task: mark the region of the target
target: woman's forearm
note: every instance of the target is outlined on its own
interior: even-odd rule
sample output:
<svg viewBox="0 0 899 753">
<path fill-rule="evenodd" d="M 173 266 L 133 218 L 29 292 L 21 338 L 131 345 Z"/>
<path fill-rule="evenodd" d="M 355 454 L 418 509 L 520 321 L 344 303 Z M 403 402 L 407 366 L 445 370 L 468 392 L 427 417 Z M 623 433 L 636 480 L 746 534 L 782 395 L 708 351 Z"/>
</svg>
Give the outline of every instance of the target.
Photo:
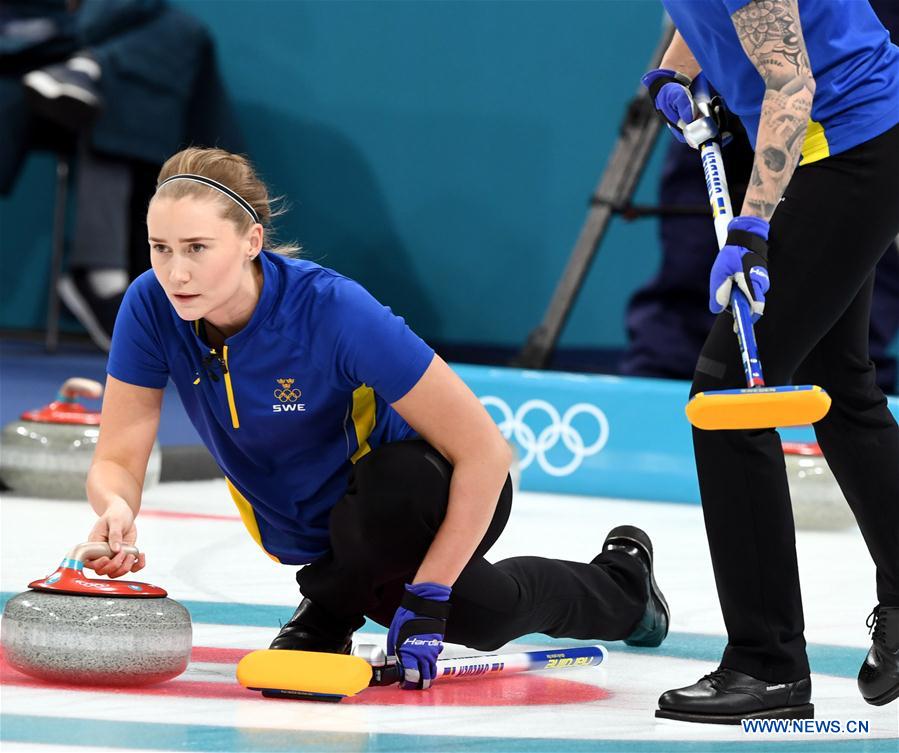
<svg viewBox="0 0 899 753">
<path fill-rule="evenodd" d="M 701 68 L 683 38 L 678 31 L 675 31 L 672 41 L 664 55 L 659 67 L 676 71 L 685 75 L 693 80 L 699 73 Z"/>
<path fill-rule="evenodd" d="M 142 479 L 138 480 L 125 468 L 117 462 L 110 460 L 95 460 L 90 469 L 87 480 L 87 491 L 88 499 L 95 512 L 99 515 L 103 515 L 111 504 L 117 501 L 124 501 L 132 510 L 136 517 L 140 508 L 142 489 Z"/>
<path fill-rule="evenodd" d="M 507 477 L 511 456 L 507 446 L 503 446 L 494 456 L 462 458 L 455 463 L 451 480 L 447 513 L 415 577 L 414 582 L 436 582 L 451 586 L 469 561 L 486 533 L 494 516 L 497 502 Z"/>
<path fill-rule="evenodd" d="M 100 435 L 87 481 L 88 500 L 98 515 L 102 516 L 113 503 L 127 503 L 135 516 L 140 507 L 144 478 L 158 427 L 164 390 L 130 385 L 109 375 L 107 379 L 102 411 Z"/>
<path fill-rule="evenodd" d="M 414 578 L 412 583 L 432 582 L 452 586 L 482 540 L 489 527 L 512 460 L 511 449 L 480 401 L 443 360 L 436 354 L 424 374 L 410 391 L 392 405 L 414 430 L 450 463 L 453 469 L 450 481 L 446 514 Z"/>
</svg>

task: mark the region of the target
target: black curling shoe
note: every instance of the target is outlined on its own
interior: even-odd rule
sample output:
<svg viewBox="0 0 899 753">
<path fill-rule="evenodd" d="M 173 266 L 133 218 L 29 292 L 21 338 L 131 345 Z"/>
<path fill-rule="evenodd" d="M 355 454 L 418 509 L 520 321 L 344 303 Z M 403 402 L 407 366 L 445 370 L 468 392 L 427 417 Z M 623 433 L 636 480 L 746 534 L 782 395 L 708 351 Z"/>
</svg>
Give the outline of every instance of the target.
<svg viewBox="0 0 899 753">
<path fill-rule="evenodd" d="M 343 654 L 349 654 L 352 649 L 352 639 L 354 631 L 363 624 L 364 618 L 360 619 L 356 625 L 342 621 L 327 613 L 305 597 L 290 619 L 282 628 L 271 644 L 270 649 L 296 650 Z"/>
<path fill-rule="evenodd" d="M 811 681 L 808 677 L 789 683 L 770 683 L 730 669 L 719 668 L 690 686 L 665 692 L 659 699 L 659 708 L 655 713 L 655 717 L 701 723 L 738 724 L 744 719 L 814 719 L 814 706 L 810 703 L 811 693 Z"/>
<path fill-rule="evenodd" d="M 872 635 L 873 644 L 859 672 L 858 679 L 858 687 L 866 703 L 877 706 L 884 705 L 899 698 L 899 607 L 886 607 L 878 604 L 869 616 L 867 623 Z"/>
<path fill-rule="evenodd" d="M 653 571 L 653 551 L 652 544 L 647 534 L 637 527 L 625 525 L 614 528 L 607 536 L 602 549 L 603 553 L 614 551 L 622 552 L 637 558 L 643 565 L 646 577 L 648 598 L 645 612 L 634 630 L 624 641 L 627 645 L 645 647 L 658 647 L 667 636 L 670 620 L 670 613 L 668 605 L 656 583 Z"/>
</svg>

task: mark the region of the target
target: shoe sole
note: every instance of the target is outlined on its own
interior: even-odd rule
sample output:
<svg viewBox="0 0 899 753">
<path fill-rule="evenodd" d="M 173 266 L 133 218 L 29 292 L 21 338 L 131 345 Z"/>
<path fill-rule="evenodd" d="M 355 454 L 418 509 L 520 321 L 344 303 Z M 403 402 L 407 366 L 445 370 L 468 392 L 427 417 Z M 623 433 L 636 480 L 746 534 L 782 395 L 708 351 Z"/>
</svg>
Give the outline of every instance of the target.
<svg viewBox="0 0 899 753">
<path fill-rule="evenodd" d="M 111 345 L 111 339 L 105 332 L 84 299 L 78 291 L 73 281 L 67 277 L 62 277 L 57 284 L 57 292 L 66 306 L 87 331 L 93 342 L 105 352 L 109 352 Z"/>
<path fill-rule="evenodd" d="M 97 97 L 81 87 L 70 84 L 60 82 L 45 72 L 39 70 L 30 72 L 23 77 L 23 83 L 38 94 L 48 100 L 55 100 L 65 97 L 79 102 L 89 108 L 99 108 L 99 101 Z"/>
<path fill-rule="evenodd" d="M 744 719 L 814 719 L 814 704 L 809 704 L 776 708 L 747 714 L 731 715 L 682 712 L 660 709 L 655 711 L 655 718 L 668 719 L 696 723 L 735 725 L 741 724 Z"/>
<path fill-rule="evenodd" d="M 874 706 L 883 706 L 899 698 L 899 685 L 896 686 L 877 697 L 871 698 L 873 699 L 863 698 L 867 703 Z"/>
<path fill-rule="evenodd" d="M 659 643 L 651 644 L 625 641 L 626 645 L 641 647 L 656 647 L 664 641 L 670 629 L 670 610 L 667 602 L 657 584 L 654 575 L 654 554 L 651 541 L 646 533 L 640 529 L 633 526 L 624 525 L 613 528 L 606 537 L 606 542 L 615 539 L 629 541 L 638 546 L 647 554 L 649 563 L 651 595 L 656 597 L 662 604 L 666 619 L 666 626 L 665 633 Z"/>
<path fill-rule="evenodd" d="M 79 132 L 92 124 L 100 113 L 103 104 L 95 96 L 75 86 L 60 83 L 42 71 L 35 71 L 23 77 L 23 83 L 28 103 L 38 115 L 71 131 Z"/>
</svg>

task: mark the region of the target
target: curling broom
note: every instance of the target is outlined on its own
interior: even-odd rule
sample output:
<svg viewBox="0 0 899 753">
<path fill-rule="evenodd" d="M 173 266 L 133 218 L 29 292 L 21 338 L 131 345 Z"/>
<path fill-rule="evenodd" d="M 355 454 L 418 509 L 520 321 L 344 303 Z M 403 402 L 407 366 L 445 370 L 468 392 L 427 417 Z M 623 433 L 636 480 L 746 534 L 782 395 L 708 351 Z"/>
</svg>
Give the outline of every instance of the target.
<svg viewBox="0 0 899 753">
<path fill-rule="evenodd" d="M 336 702 L 355 695 L 370 686 L 394 684 L 399 681 L 399 672 L 393 657 L 387 658 L 379 647 L 360 646 L 359 656 L 287 650 L 258 650 L 243 656 L 237 667 L 237 679 L 243 686 L 269 697 Z M 490 654 L 453 658 L 437 659 L 437 678 L 460 678 L 543 670 L 578 668 L 598 665 L 606 659 L 608 652 L 602 645 L 504 654 Z"/>
<path fill-rule="evenodd" d="M 695 395 L 686 405 L 686 415 L 692 425 L 704 430 L 737 429 L 758 429 L 811 424 L 823 418 L 829 410 L 831 398 L 820 386 L 812 385 L 766 386 L 753 328 L 750 304 L 744 293 L 734 283 L 731 295 L 731 307 L 748 387 L 744 389 L 731 389 L 701 392 Z M 728 225 L 733 215 L 722 158 L 718 126 L 712 115 L 709 89 L 704 76 L 699 76 L 694 85 L 694 100 L 703 117 L 683 127 L 688 144 L 699 149 L 704 170 L 719 248 L 725 245 Z"/>
</svg>

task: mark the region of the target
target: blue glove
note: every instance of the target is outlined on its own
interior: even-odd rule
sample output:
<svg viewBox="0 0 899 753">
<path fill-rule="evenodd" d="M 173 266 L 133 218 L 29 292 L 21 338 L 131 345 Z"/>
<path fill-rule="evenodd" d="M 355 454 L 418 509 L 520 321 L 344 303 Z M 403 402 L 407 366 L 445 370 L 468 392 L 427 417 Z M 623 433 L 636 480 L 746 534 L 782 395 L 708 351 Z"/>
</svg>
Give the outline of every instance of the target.
<svg viewBox="0 0 899 753">
<path fill-rule="evenodd" d="M 387 642 L 387 655 L 396 655 L 403 689 L 427 689 L 437 674 L 436 660 L 443 649 L 443 639 L 450 608 L 449 599 L 452 588 L 438 583 L 426 582 L 405 586 L 406 591 L 390 625 Z"/>
<path fill-rule="evenodd" d="M 691 122 L 696 118 L 696 114 L 692 97 L 689 88 L 692 82 L 688 77 L 670 69 L 655 69 L 645 74 L 641 79 L 642 84 L 649 90 L 649 94 L 656 109 L 666 121 L 670 131 L 679 141 L 686 143 L 681 130 L 683 126 Z"/>
<path fill-rule="evenodd" d="M 753 322 L 757 321 L 764 312 L 765 296 L 770 286 L 767 265 L 769 223 L 761 218 L 750 216 L 737 216 L 728 225 L 728 234 L 725 246 L 721 249 L 713 265 L 710 276 L 710 310 L 714 313 L 720 313 L 729 306 L 733 281 L 749 299 Z"/>
</svg>

